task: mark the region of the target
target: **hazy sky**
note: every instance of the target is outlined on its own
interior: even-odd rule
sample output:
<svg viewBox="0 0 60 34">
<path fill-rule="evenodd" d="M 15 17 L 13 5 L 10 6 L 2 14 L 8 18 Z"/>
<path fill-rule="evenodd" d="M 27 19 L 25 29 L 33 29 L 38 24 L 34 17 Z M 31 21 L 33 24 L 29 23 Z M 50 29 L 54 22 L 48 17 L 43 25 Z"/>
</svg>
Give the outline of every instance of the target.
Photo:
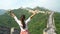
<svg viewBox="0 0 60 34">
<path fill-rule="evenodd" d="M 0 0 L 0 9 L 7 9 L 5 10 L 10 9 L 15 9 L 13 8 L 17 9 L 15 8 L 26 7 L 31 7 L 32 8 L 38 6 L 47 8 L 51 10 L 60 11 L 60 0 Z"/>
</svg>

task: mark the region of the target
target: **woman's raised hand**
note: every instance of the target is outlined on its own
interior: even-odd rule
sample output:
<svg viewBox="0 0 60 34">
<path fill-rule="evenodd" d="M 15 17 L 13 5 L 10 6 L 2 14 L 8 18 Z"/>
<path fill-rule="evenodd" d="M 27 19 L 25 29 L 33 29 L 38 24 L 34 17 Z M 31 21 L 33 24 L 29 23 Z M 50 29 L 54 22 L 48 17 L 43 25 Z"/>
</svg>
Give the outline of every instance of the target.
<svg viewBox="0 0 60 34">
<path fill-rule="evenodd" d="M 15 16 L 13 12 L 11 11 L 10 10 L 10 14 L 13 18 Z"/>
</svg>

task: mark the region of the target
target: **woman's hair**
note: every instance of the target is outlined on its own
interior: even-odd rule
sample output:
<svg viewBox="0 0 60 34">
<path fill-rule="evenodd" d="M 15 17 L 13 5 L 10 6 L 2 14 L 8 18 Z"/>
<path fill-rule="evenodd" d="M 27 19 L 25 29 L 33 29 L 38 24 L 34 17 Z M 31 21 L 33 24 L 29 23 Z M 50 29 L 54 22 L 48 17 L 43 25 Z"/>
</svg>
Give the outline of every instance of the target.
<svg viewBox="0 0 60 34">
<path fill-rule="evenodd" d="M 26 26 L 26 25 L 24 21 L 25 19 L 25 15 L 22 15 L 20 19 L 22 23 L 23 26 L 23 30 Z"/>
</svg>

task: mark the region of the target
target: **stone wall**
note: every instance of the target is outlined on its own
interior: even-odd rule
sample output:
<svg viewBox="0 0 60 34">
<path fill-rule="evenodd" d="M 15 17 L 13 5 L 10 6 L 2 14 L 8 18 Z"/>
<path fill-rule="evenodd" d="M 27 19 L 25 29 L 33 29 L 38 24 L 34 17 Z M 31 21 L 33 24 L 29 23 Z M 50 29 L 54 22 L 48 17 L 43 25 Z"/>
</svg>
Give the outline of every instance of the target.
<svg viewBox="0 0 60 34">
<path fill-rule="evenodd" d="M 0 26 L 0 34 L 10 34 L 10 28 L 4 27 L 5 26 Z"/>
<path fill-rule="evenodd" d="M 11 28 L 3 26 L 0 26 L 0 34 L 11 34 L 11 29 Z M 14 28 L 14 32 L 12 32 L 12 34 L 19 34 L 19 30 Z"/>
</svg>

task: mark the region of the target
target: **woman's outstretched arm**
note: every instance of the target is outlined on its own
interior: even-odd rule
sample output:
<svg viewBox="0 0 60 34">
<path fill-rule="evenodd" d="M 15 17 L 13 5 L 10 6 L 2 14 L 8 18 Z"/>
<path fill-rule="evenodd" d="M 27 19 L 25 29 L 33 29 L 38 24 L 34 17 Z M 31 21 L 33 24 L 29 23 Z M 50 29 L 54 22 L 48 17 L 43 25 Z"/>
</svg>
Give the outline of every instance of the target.
<svg viewBox="0 0 60 34">
<path fill-rule="evenodd" d="M 29 17 L 31 18 L 37 14 L 35 13 L 31 13 L 33 14 Z"/>
<path fill-rule="evenodd" d="M 10 13 L 10 14 L 15 20 L 19 25 L 20 27 L 22 25 L 21 22 L 15 15 L 11 10 Z"/>
<path fill-rule="evenodd" d="M 32 14 L 26 21 L 26 23 L 31 22 L 29 21 L 33 18 L 32 17 L 36 15 L 36 12 L 31 12 Z"/>
<path fill-rule="evenodd" d="M 12 11 L 10 11 L 10 15 L 16 20 L 14 21 L 18 21 L 18 19 Z"/>
</svg>

